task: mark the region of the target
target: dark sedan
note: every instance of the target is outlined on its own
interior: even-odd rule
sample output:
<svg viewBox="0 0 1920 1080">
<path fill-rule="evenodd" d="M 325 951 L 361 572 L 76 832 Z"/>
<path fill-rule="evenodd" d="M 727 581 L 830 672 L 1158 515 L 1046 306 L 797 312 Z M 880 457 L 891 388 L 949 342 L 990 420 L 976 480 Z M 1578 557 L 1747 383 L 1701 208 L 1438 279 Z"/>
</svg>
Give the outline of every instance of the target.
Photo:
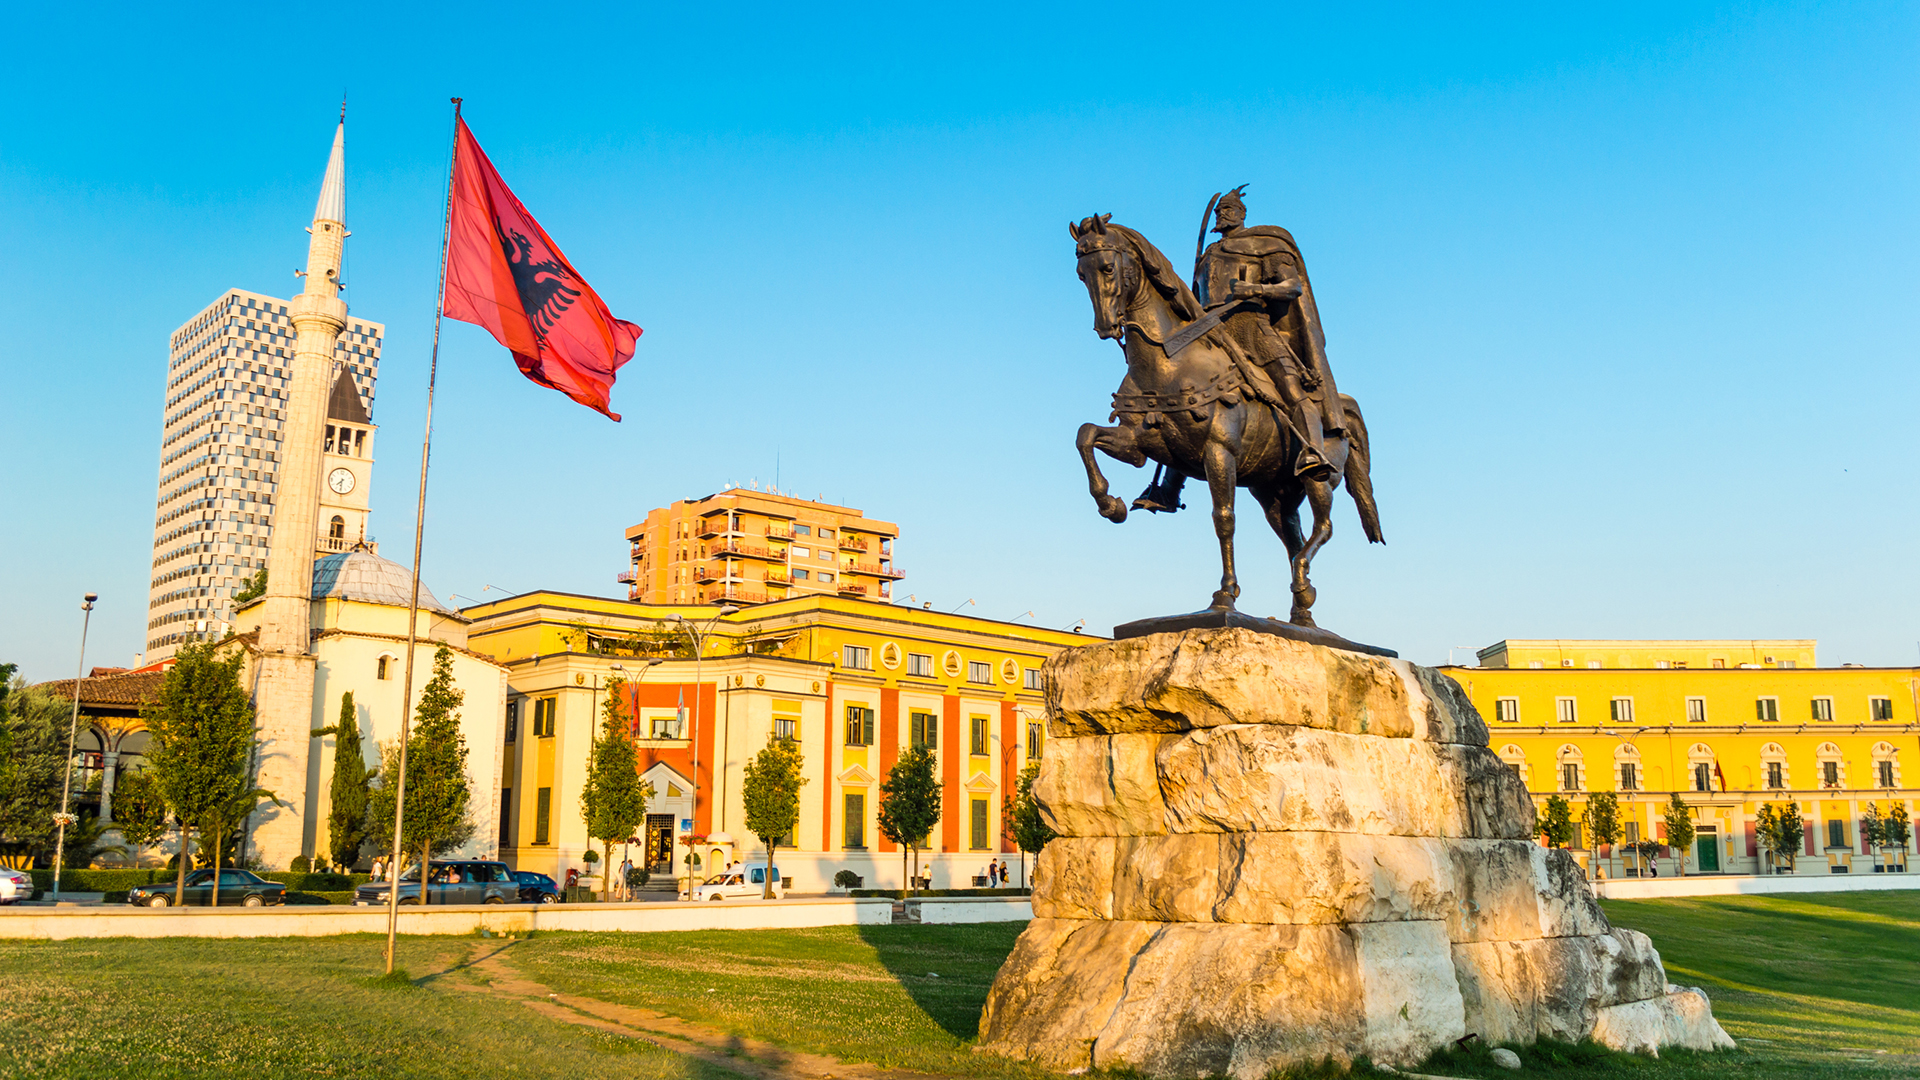
<svg viewBox="0 0 1920 1080">
<path fill-rule="evenodd" d="M 133 905 L 153 907 L 184 906 L 207 906 L 212 904 L 216 872 L 210 868 L 188 872 L 183 899 L 177 898 L 178 882 L 172 881 L 130 888 L 126 902 Z M 285 901 L 286 885 L 266 880 L 246 870 L 222 869 L 218 872 L 218 904 L 253 908 L 282 905 Z"/>
<path fill-rule="evenodd" d="M 555 881 L 547 875 L 537 872 L 512 870 L 512 876 L 519 886 L 519 901 L 525 903 L 553 904 L 561 901 L 561 890 Z"/>
<path fill-rule="evenodd" d="M 519 886 L 508 867 L 502 862 L 475 860 L 436 860 L 431 865 L 426 902 L 431 905 L 500 904 L 519 901 Z M 402 874 L 398 886 L 398 904 L 404 906 L 421 904 L 418 867 L 414 866 Z M 357 887 L 353 904 L 381 906 L 388 903 L 388 882 L 371 882 Z"/>
</svg>

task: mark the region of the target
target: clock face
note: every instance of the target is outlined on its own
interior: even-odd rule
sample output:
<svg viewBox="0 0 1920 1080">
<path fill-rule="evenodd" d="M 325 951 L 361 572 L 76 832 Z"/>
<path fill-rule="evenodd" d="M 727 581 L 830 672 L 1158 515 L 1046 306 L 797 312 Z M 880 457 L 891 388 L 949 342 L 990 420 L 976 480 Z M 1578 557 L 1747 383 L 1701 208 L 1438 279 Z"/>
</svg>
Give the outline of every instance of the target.
<svg viewBox="0 0 1920 1080">
<path fill-rule="evenodd" d="M 355 485 L 355 475 L 347 468 L 337 468 L 329 474 L 328 483 L 331 490 L 338 494 L 345 494 L 351 491 Z"/>
</svg>

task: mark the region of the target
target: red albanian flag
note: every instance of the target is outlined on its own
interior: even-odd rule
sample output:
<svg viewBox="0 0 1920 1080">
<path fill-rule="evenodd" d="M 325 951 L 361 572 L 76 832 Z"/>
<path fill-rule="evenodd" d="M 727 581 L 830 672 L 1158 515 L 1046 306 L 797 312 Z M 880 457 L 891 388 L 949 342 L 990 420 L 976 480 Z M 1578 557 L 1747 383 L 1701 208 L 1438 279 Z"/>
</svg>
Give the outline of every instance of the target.
<svg viewBox="0 0 1920 1080">
<path fill-rule="evenodd" d="M 632 357 L 642 328 L 615 317 L 502 180 L 463 120 L 458 118 L 443 309 L 447 317 L 483 326 L 512 353 L 519 370 L 528 378 L 618 421 L 622 418 L 609 410 L 609 395 L 618 369 Z"/>
</svg>

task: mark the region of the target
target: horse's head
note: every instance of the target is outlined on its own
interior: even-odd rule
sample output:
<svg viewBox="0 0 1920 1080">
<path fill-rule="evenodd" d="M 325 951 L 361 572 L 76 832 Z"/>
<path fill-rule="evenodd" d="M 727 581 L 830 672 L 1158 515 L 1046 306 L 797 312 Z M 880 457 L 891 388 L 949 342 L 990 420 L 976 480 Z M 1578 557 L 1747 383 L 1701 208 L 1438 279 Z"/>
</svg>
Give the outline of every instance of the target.
<svg viewBox="0 0 1920 1080">
<path fill-rule="evenodd" d="M 1101 339 L 1116 339 L 1124 336 L 1126 315 L 1140 283 L 1140 268 L 1125 230 L 1117 226 L 1108 228 L 1112 214 L 1091 216 L 1076 224 L 1070 223 L 1069 230 L 1076 243 L 1078 275 L 1087 287 L 1094 312 L 1094 329 Z"/>
</svg>

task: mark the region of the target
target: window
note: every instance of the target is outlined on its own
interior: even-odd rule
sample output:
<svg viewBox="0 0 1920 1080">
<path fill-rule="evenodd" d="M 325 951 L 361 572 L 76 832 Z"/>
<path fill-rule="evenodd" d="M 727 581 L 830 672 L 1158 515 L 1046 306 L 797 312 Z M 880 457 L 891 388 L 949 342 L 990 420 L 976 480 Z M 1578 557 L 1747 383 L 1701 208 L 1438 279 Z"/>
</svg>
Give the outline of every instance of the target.
<svg viewBox="0 0 1920 1080">
<path fill-rule="evenodd" d="M 1724 669 L 1726 665 L 1725 658 L 1712 658 L 1710 664 L 1711 668 L 1716 669 Z"/>
<path fill-rule="evenodd" d="M 1029 761 L 1036 761 L 1040 760 L 1043 743 L 1043 724 L 1039 722 L 1029 722 L 1027 726 L 1027 757 Z M 1891 775 L 1890 768 L 1892 763 L 1884 763 L 1888 768 L 1887 775 Z"/>
<path fill-rule="evenodd" d="M 1030 690 L 1039 690 L 1043 689 L 1041 668 L 1026 668 L 1024 672 L 1024 688 Z"/>
<path fill-rule="evenodd" d="M 1517 723 L 1519 719 L 1519 702 L 1517 698 L 1498 698 L 1496 702 L 1496 720 L 1505 723 Z"/>
<path fill-rule="evenodd" d="M 847 668 L 857 670 L 872 670 L 871 649 L 863 646 L 847 645 L 843 647 L 843 665 Z"/>
<path fill-rule="evenodd" d="M 344 519 L 339 515 L 333 515 L 330 521 L 329 528 L 329 538 L 335 540 L 344 540 Z"/>
<path fill-rule="evenodd" d="M 1769 697 L 1756 699 L 1756 718 L 1762 722 L 1778 722 L 1778 699 Z"/>
<path fill-rule="evenodd" d="M 832 539 L 834 536 L 834 529 L 823 527 L 817 532 L 820 539 Z"/>
<path fill-rule="evenodd" d="M 519 701 L 509 701 L 506 708 L 506 717 L 505 742 L 514 743 L 517 737 Z"/>
<path fill-rule="evenodd" d="M 1580 791 L 1579 780 L 1579 765 L 1575 763 L 1566 763 L 1562 764 L 1561 787 L 1562 791 Z"/>
<path fill-rule="evenodd" d="M 1696 763 L 1693 767 L 1693 790 L 1699 792 L 1708 792 L 1712 790 L 1711 779 L 1711 766 L 1706 763 Z"/>
<path fill-rule="evenodd" d="M 1557 718 L 1559 722 L 1568 724 L 1575 723 L 1577 719 L 1577 709 L 1575 699 L 1563 697 L 1556 699 L 1556 706 Z"/>
<path fill-rule="evenodd" d="M 991 685 L 993 681 L 992 664 L 983 662 L 969 661 L 967 665 L 967 681 L 970 683 Z"/>
<path fill-rule="evenodd" d="M 798 546 L 794 546 L 790 548 L 791 555 L 795 558 L 811 558 L 813 552 L 810 548 Z"/>
<path fill-rule="evenodd" d="M 989 805 L 986 799 L 975 798 L 971 801 L 971 812 L 970 847 L 974 850 L 986 850 L 989 846 Z"/>
<path fill-rule="evenodd" d="M 796 536 L 812 536 L 812 530 L 811 526 L 796 523 L 792 527 L 792 533 Z M 804 552 L 805 549 L 800 549 Z"/>
<path fill-rule="evenodd" d="M 1620 773 L 1620 790 L 1629 791 L 1639 790 L 1636 764 L 1629 762 L 1624 762 L 1619 765 Z"/>
<path fill-rule="evenodd" d="M 1543 662 L 1536 660 L 1529 662 L 1528 667 L 1531 669 L 1539 669 L 1543 668 Z"/>
<path fill-rule="evenodd" d="M 864 706 L 850 705 L 845 709 L 846 723 L 846 733 L 845 746 L 871 746 L 875 740 L 875 715 L 873 710 Z"/>
<path fill-rule="evenodd" d="M 680 738 L 680 718 L 677 712 L 673 714 L 656 714 L 650 718 L 650 738 L 657 740 L 666 740 Z"/>
<path fill-rule="evenodd" d="M 1811 700 L 1811 718 L 1815 721 L 1833 721 L 1832 698 L 1818 697 Z"/>
<path fill-rule="evenodd" d="M 915 711 L 910 713 L 910 737 L 912 746 L 935 750 L 938 746 L 938 718 L 934 713 Z"/>
<path fill-rule="evenodd" d="M 909 653 L 907 659 L 907 672 L 908 676 L 934 677 L 933 657 L 929 654 Z"/>
<path fill-rule="evenodd" d="M 1827 841 L 1829 847 L 1839 848 L 1848 846 L 1845 831 L 1845 822 L 1835 819 L 1827 821 Z"/>
<path fill-rule="evenodd" d="M 817 580 L 824 583 L 832 583 L 835 579 L 835 574 L 823 570 L 817 572 Z"/>
<path fill-rule="evenodd" d="M 497 842 L 502 846 L 510 846 L 510 834 L 512 799 L 512 788 L 502 788 L 500 801 L 501 813 L 499 822 Z"/>
<path fill-rule="evenodd" d="M 389 669 L 391 657 L 383 655 L 377 659 L 376 666 L 376 678 L 379 680 L 386 680 L 390 678 Z"/>
<path fill-rule="evenodd" d="M 1877 782 L 1879 787 L 1886 788 L 1895 788 L 1894 762 L 1890 760 L 1881 760 L 1876 763 Z"/>
<path fill-rule="evenodd" d="M 1685 701 L 1686 720 L 1690 723 L 1705 723 L 1707 719 L 1707 713 L 1706 700 L 1701 697 L 1687 697 Z"/>
<path fill-rule="evenodd" d="M 549 697 L 536 700 L 534 715 L 534 734 L 536 738 L 553 738 L 555 731 L 555 715 L 557 702 L 556 698 Z"/>
<path fill-rule="evenodd" d="M 1781 790 L 1785 788 L 1784 775 L 1784 765 L 1780 762 L 1767 762 L 1766 767 L 1766 785 L 1768 789 Z"/>
<path fill-rule="evenodd" d="M 864 834 L 865 813 L 864 808 L 864 793 L 849 792 L 844 794 L 843 845 L 846 849 L 865 850 Z"/>
<path fill-rule="evenodd" d="M 797 740 L 798 717 L 793 715 L 782 715 L 776 714 L 772 721 L 772 737 L 777 740 L 785 742 L 793 742 Z"/>
<path fill-rule="evenodd" d="M 1821 765 L 1822 786 L 1829 788 L 1838 788 L 1840 783 L 1838 761 L 1823 761 Z"/>
<path fill-rule="evenodd" d="M 989 740 L 989 720 L 987 716 L 975 715 L 970 718 L 970 753 L 974 755 L 987 755 Z"/>
<path fill-rule="evenodd" d="M 817 552 L 817 558 L 821 561 L 833 561 L 834 555 L 831 550 L 822 549 Z"/>
<path fill-rule="evenodd" d="M 537 790 L 535 822 L 535 837 L 533 843 L 537 845 L 549 844 L 551 801 L 551 788 L 544 787 Z"/>
<path fill-rule="evenodd" d="M 791 575 L 794 580 L 810 580 L 811 575 L 808 570 L 795 568 L 791 571 Z"/>
<path fill-rule="evenodd" d="M 1892 699 L 1884 697 L 1871 697 L 1869 701 L 1869 711 L 1870 719 L 1876 721 L 1891 721 L 1893 718 Z"/>
<path fill-rule="evenodd" d="M 1590 669 L 1600 669 L 1602 666 L 1602 662 L 1598 660 L 1590 660 L 1586 663 L 1586 667 Z"/>
<path fill-rule="evenodd" d="M 1634 714 L 1632 698 L 1617 697 L 1610 700 L 1610 718 L 1613 723 L 1626 724 L 1633 723 Z"/>
</svg>

